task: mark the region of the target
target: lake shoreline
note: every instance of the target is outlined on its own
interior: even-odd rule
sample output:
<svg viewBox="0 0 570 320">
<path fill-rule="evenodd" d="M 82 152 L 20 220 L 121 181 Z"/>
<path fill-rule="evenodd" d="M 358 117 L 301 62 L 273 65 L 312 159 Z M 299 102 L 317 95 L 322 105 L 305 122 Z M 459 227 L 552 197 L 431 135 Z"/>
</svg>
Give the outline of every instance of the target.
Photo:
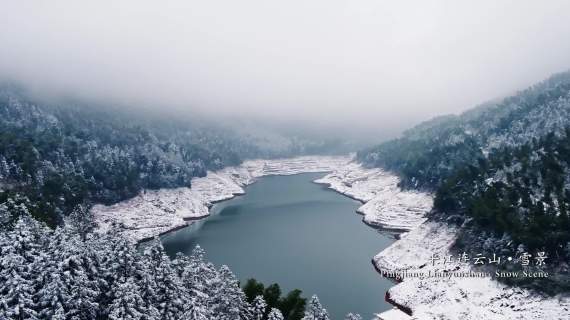
<svg viewBox="0 0 570 320">
<path fill-rule="evenodd" d="M 162 235 L 171 231 L 188 226 L 190 221 L 198 220 L 210 215 L 210 209 L 215 203 L 231 199 L 244 193 L 244 187 L 253 183 L 260 177 L 274 175 L 287 175 L 316 172 L 326 174 L 351 161 L 351 157 L 345 156 L 308 156 L 289 159 L 261 160 L 253 160 L 245 161 L 241 166 L 229 167 L 213 172 L 208 172 L 207 176 L 192 179 L 192 188 L 183 188 L 152 190 L 145 190 L 135 197 L 110 206 L 96 205 L 91 209 L 98 227 L 97 232 L 105 232 L 115 225 L 123 226 L 121 230 L 127 239 L 135 243 Z"/>
<path fill-rule="evenodd" d="M 406 193 L 397 187 L 398 178 L 380 169 L 365 169 L 348 157 L 300 157 L 302 158 L 271 160 L 257 160 L 249 161 L 237 167 L 232 167 L 209 173 L 206 177 L 193 179 L 193 188 L 152 191 L 145 191 L 139 196 L 114 206 L 96 207 L 95 214 L 101 222 L 104 218 L 117 217 L 122 211 L 126 221 L 136 225 L 142 222 L 130 218 L 136 218 L 140 211 L 151 213 L 143 218 L 143 226 L 147 226 L 150 234 L 136 231 L 127 235 L 137 244 L 190 226 L 194 222 L 210 216 L 210 212 L 214 204 L 229 200 L 245 193 L 244 188 L 256 182 L 258 178 L 266 176 L 289 175 L 307 173 L 323 173 L 325 176 L 311 181 L 363 205 L 354 212 L 364 217 L 360 220 L 369 227 L 379 230 L 385 230 L 397 239 L 400 233 L 411 229 L 417 220 L 398 222 L 396 228 L 376 222 L 376 219 L 368 218 L 376 213 L 360 209 L 375 198 L 387 199 L 396 198 L 397 194 Z M 156 217 L 176 214 L 178 210 L 183 212 L 178 220 L 169 220 L 159 229 L 153 221 Z M 419 211 L 431 206 L 431 197 L 427 195 L 420 199 Z M 385 213 L 390 210 L 410 212 L 407 208 L 397 204 L 379 214 Z M 172 208 L 166 206 L 170 203 L 174 205 L 180 202 L 191 206 L 189 211 L 180 206 Z M 408 227 L 401 228 L 401 224 Z M 99 231 L 105 231 L 104 227 Z"/>
<path fill-rule="evenodd" d="M 246 187 L 246 195 L 213 206 L 210 218 L 194 226 L 171 233 L 160 239 L 169 256 L 173 257 L 179 252 L 190 254 L 192 248 L 198 244 L 205 249 L 210 260 L 217 265 L 227 264 L 243 282 L 252 277 L 267 283 L 277 282 L 288 290 L 301 289 L 306 295 L 317 294 L 334 319 L 342 319 L 347 312 L 360 312 L 368 319 L 372 319 L 375 313 L 392 309 L 392 305 L 384 300 L 386 291 L 393 285 L 391 281 L 380 277 L 368 262 L 371 256 L 392 244 L 396 240 L 388 234 L 380 234 L 357 218 L 356 210 L 361 203 L 313 181 L 327 174 L 322 172 L 280 176 L 267 176 Z M 350 297 L 344 297 L 342 292 L 331 288 L 343 288 L 347 292 L 351 292 Z M 249 252 L 260 252 L 248 259 Z M 330 279 L 337 279 L 331 283 Z"/>
<path fill-rule="evenodd" d="M 402 228 L 398 229 L 398 228 L 391 229 L 384 226 L 368 222 L 365 218 L 366 213 L 361 211 L 357 209 L 355 213 L 364 217 L 360 220 L 366 225 L 371 228 L 381 231 L 385 231 L 390 232 L 397 241 L 399 240 L 401 234 L 405 232 L 409 231 L 409 229 Z M 331 182 L 326 180 L 325 177 L 312 182 L 327 186 L 327 188 L 336 192 L 342 195 L 350 198 L 359 202 L 364 205 L 369 201 L 370 201 L 354 195 L 349 192 L 341 192 L 339 188 L 335 188 Z M 411 308 L 407 306 L 400 304 L 390 297 L 390 293 L 388 289 L 385 293 L 385 301 L 393 306 L 402 312 L 406 315 L 411 317 L 413 312 Z M 380 277 L 389 279 L 395 283 L 401 282 L 394 278 L 385 277 L 382 272 L 376 264 L 373 257 L 371 259 L 371 263 L 374 269 Z"/>
<path fill-rule="evenodd" d="M 97 222 L 101 222 L 99 232 L 103 232 L 114 222 L 124 223 L 129 229 L 123 229 L 134 243 L 143 238 L 153 238 L 160 234 L 171 232 L 175 228 L 186 228 L 191 222 L 209 216 L 209 210 L 214 203 L 232 198 L 243 193 L 244 187 L 254 182 L 259 177 L 271 175 L 288 175 L 307 172 L 321 172 L 327 175 L 314 181 L 343 195 L 363 203 L 357 212 L 364 215 L 363 221 L 375 228 L 398 226 L 410 231 L 402 233 L 398 240 L 372 258 L 377 269 L 395 271 L 417 268 L 429 261 L 429 252 L 447 253 L 455 238 L 456 230 L 447 225 L 426 221 L 422 214 L 431 210 L 432 195 L 400 190 L 397 186 L 398 178 L 380 169 L 365 169 L 349 158 L 319 157 L 304 157 L 295 159 L 249 161 L 240 166 L 209 173 L 207 177 L 194 180 L 193 189 L 182 189 L 152 191 L 115 206 L 100 207 L 94 212 Z M 479 279 L 475 282 L 465 279 L 425 279 L 407 278 L 388 289 L 389 297 L 403 313 L 408 307 L 416 317 L 429 319 L 434 318 L 453 319 L 462 317 L 466 319 L 498 319 L 508 317 L 516 317 L 524 319 L 561 318 L 570 307 L 570 298 L 564 297 L 543 298 L 521 289 L 508 287 L 488 279 Z M 437 302 L 424 297 L 438 296 Z M 477 317 L 465 317 L 465 311 Z"/>
</svg>

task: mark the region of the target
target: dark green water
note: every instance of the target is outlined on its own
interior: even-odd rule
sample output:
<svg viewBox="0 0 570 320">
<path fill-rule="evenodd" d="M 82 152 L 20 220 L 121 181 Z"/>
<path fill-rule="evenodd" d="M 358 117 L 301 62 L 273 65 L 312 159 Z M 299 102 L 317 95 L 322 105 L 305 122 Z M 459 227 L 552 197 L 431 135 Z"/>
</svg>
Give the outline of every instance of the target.
<svg viewBox="0 0 570 320">
<path fill-rule="evenodd" d="M 393 284 L 376 273 L 370 261 L 373 256 L 395 240 L 364 224 L 355 211 L 360 203 L 311 182 L 324 174 L 301 174 L 292 176 L 267 176 L 246 188 L 246 195 L 214 205 L 212 215 L 187 227 L 164 235 L 161 239 L 167 252 L 172 256 L 178 252 L 190 253 L 197 243 L 206 250 L 208 259 L 218 265 L 227 264 L 242 281 L 253 277 L 266 284 L 279 283 L 285 292 L 295 288 L 302 289 L 305 297 L 316 294 L 334 319 L 342 319 L 347 312 L 358 312 L 366 319 L 371 319 L 374 313 L 390 309 L 390 305 L 384 301 L 385 292 Z"/>
</svg>

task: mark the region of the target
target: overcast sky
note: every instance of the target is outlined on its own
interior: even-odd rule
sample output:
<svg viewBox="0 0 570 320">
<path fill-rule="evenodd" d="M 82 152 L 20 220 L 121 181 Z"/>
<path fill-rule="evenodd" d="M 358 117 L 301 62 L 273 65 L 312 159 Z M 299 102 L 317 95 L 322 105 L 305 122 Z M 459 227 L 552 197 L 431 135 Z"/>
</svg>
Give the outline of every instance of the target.
<svg viewBox="0 0 570 320">
<path fill-rule="evenodd" d="M 439 114 L 459 112 L 484 101 L 509 94 L 557 72 L 570 69 L 570 0 L 533 1 L 515 0 L 458 1 L 302 0 L 273 1 L 269 0 L 93 1 L 27 1 L 0 0 L 0 80 L 13 80 L 39 91 L 132 105 L 156 106 L 226 115 L 252 115 L 282 119 L 306 119 L 320 123 L 343 124 L 393 131 Z"/>
</svg>

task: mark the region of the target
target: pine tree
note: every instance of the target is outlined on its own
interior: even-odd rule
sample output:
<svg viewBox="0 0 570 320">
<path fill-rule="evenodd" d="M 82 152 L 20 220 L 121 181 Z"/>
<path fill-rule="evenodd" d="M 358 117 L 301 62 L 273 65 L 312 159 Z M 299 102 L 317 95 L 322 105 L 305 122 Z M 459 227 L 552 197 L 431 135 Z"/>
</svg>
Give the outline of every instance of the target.
<svg viewBox="0 0 570 320">
<path fill-rule="evenodd" d="M 67 319 L 65 315 L 65 309 L 64 311 L 63 307 L 59 306 L 55 312 L 53 316 L 47 317 L 48 319 L 57 320 L 65 320 Z"/>
<path fill-rule="evenodd" d="M 2 256 L 1 261 L 2 268 L 0 271 L 0 295 L 2 298 L 0 305 L 0 318 L 11 319 L 37 319 L 36 305 L 33 300 L 34 290 L 32 276 L 29 271 L 26 261 L 23 257 L 14 253 L 10 253 Z"/>
<path fill-rule="evenodd" d="M 228 319 L 226 320 L 237 319 L 244 317 L 248 318 L 250 317 L 245 295 L 238 285 L 238 281 L 235 276 L 227 266 L 223 265 L 219 271 L 219 276 L 216 280 L 216 285 L 217 289 L 215 293 L 213 304 L 216 315 L 221 319 Z"/>
<path fill-rule="evenodd" d="M 70 287 L 70 299 L 68 305 L 67 317 L 74 319 L 84 320 L 97 318 L 98 314 L 103 312 L 101 306 L 97 302 L 99 292 L 91 287 L 90 281 L 82 271 L 78 271 L 76 275 L 72 279 L 72 284 Z"/>
<path fill-rule="evenodd" d="M 329 317 L 327 311 L 322 306 L 317 296 L 313 295 L 309 303 L 305 312 L 305 317 L 304 315 L 303 320 L 329 320 Z"/>
<path fill-rule="evenodd" d="M 43 227 L 25 212 L 18 220 L 14 226 L 13 230 L 2 236 L 1 242 L 6 245 L 1 247 L 0 266 L 0 296 L 2 299 L 0 305 L 0 316 L 12 319 L 36 319 L 37 315 L 36 308 L 38 304 L 34 301 L 35 289 L 43 272 L 44 256 L 41 249 L 45 244 L 45 237 Z"/>
<path fill-rule="evenodd" d="M 155 303 L 162 319 L 171 320 L 179 319 L 187 310 L 188 306 L 187 295 L 181 282 L 172 268 L 169 258 L 165 254 L 162 245 L 158 239 L 155 239 L 149 248 L 145 252 L 145 256 L 149 265 L 149 271 L 151 274 L 151 279 L 154 284 L 154 293 Z"/>
<path fill-rule="evenodd" d="M 299 320 L 303 318 L 307 301 L 301 297 L 302 292 L 297 289 L 290 291 L 279 303 L 279 308 L 286 319 Z"/>
<path fill-rule="evenodd" d="M 277 307 L 279 304 L 279 302 L 281 294 L 281 290 L 278 284 L 273 284 L 264 289 L 263 296 L 269 307 Z"/>
<path fill-rule="evenodd" d="M 198 302 L 196 301 L 192 301 L 189 308 L 184 314 L 184 319 L 187 320 L 207 320 L 212 319 L 210 313 L 207 309 L 207 308 L 202 305 Z"/>
<path fill-rule="evenodd" d="M 88 234 L 94 230 L 96 226 L 92 212 L 83 205 L 77 205 L 70 215 L 68 219 L 68 223 L 80 236 L 83 241 L 85 241 Z"/>
<path fill-rule="evenodd" d="M 264 316 L 266 311 L 267 305 L 265 301 L 262 296 L 257 296 L 254 300 L 251 305 L 251 312 L 253 316 L 252 320 L 262 320 Z"/>
<path fill-rule="evenodd" d="M 60 270 L 55 269 L 51 266 L 45 270 L 48 279 L 47 280 L 45 286 L 41 288 L 37 294 L 38 308 L 40 317 L 49 319 L 58 317 L 58 315 L 65 318 L 65 311 L 64 307 L 70 299 L 70 294 L 67 286 L 62 279 L 62 275 L 60 274 Z"/>
<path fill-rule="evenodd" d="M 136 284 L 133 279 L 128 279 L 125 283 L 118 284 L 114 293 L 115 298 L 109 307 L 109 319 L 114 320 L 132 320 L 136 319 L 157 320 L 161 318 L 157 310 L 142 299 L 140 295 L 139 288 Z"/>
<path fill-rule="evenodd" d="M 253 301 L 257 296 L 265 294 L 264 293 L 264 285 L 260 282 L 258 282 L 254 279 L 248 279 L 244 286 L 243 285 L 243 290 L 247 297 L 248 301 L 249 302 L 253 302 Z"/>
<path fill-rule="evenodd" d="M 284 318 L 281 312 L 278 309 L 272 308 L 267 318 L 267 320 L 284 320 Z"/>
<path fill-rule="evenodd" d="M 2 229 L 8 228 L 12 220 L 12 213 L 9 209 L 6 203 L 1 203 L 0 206 L 0 231 L 2 231 Z"/>
<path fill-rule="evenodd" d="M 5 157 L 1 155 L 0 156 L 0 180 L 3 180 L 8 178 L 9 174 L 9 167 Z"/>
</svg>

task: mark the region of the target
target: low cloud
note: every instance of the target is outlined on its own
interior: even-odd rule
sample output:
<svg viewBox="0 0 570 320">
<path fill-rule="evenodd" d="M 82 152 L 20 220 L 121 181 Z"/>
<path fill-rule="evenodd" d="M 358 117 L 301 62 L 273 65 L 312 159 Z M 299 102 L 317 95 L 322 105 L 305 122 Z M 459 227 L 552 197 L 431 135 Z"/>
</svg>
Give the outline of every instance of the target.
<svg viewBox="0 0 570 320">
<path fill-rule="evenodd" d="M 0 16 L 3 26 L 0 30 L 0 80 L 17 82 L 49 97 L 67 96 L 122 105 L 135 105 L 179 112 L 197 112 L 212 116 L 235 117 L 252 117 L 281 122 L 301 122 L 307 125 L 361 130 L 373 133 L 395 134 L 411 124 L 439 114 L 459 112 L 484 101 L 509 94 L 557 72 L 570 68 L 570 20 L 564 13 L 570 12 L 570 2 L 563 0 L 539 1 L 350 1 L 326 0 L 277 2 L 260 0 L 166 1 L 10 1 L 0 0 Z"/>
</svg>

